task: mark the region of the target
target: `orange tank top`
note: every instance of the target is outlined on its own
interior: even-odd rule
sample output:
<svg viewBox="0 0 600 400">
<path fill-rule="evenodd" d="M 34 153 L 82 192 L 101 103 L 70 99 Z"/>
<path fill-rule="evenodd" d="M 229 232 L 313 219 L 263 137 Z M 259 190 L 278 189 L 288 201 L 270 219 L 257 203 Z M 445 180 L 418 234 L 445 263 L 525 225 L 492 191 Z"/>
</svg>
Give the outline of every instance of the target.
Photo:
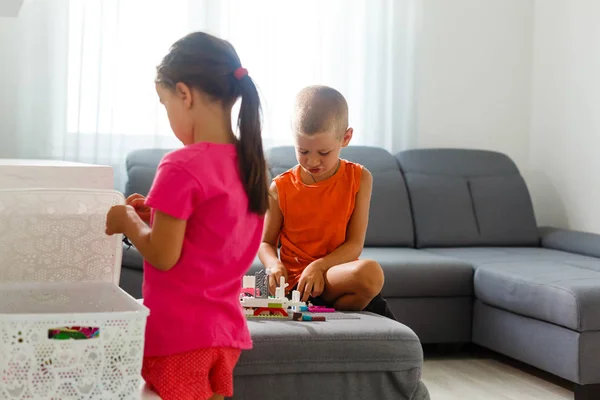
<svg viewBox="0 0 600 400">
<path fill-rule="evenodd" d="M 288 290 L 292 289 L 297 283 L 304 268 L 312 262 L 331 253 L 345 242 L 347 227 L 355 207 L 356 196 L 359 190 L 363 166 L 342 159 L 337 174 L 326 180 L 312 184 L 303 183 L 300 174 L 301 170 L 299 165 L 274 178 L 277 188 L 280 208 L 283 215 L 283 223 L 280 233 L 280 240 L 281 244 L 280 255 L 281 260 L 288 272 Z"/>
</svg>

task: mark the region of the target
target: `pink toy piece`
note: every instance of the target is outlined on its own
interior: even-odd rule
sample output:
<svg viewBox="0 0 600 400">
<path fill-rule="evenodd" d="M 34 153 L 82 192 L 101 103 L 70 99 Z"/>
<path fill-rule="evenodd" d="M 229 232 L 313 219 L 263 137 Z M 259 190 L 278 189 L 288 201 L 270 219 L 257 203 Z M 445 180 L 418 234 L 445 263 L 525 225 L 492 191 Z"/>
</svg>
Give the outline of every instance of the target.
<svg viewBox="0 0 600 400">
<path fill-rule="evenodd" d="M 322 306 L 311 306 L 308 311 L 310 312 L 317 313 L 331 313 L 335 312 L 335 309 L 333 308 L 329 308 Z"/>
</svg>

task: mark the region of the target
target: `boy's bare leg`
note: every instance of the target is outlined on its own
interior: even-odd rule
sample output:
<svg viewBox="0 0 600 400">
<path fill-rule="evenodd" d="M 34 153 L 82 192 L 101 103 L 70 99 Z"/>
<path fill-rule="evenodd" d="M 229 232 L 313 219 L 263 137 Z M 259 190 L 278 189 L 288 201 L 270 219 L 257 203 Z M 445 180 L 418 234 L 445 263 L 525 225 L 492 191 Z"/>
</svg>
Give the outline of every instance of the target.
<svg viewBox="0 0 600 400">
<path fill-rule="evenodd" d="M 332 304 L 336 309 L 346 311 L 360 311 L 364 309 L 376 295 L 380 293 L 384 282 L 384 276 L 382 268 L 376 261 L 370 260 L 359 260 L 339 265 L 333 267 L 328 270 L 325 275 L 325 289 L 321 297 L 325 301 Z"/>
<path fill-rule="evenodd" d="M 224 396 L 218 394 L 214 394 L 209 400 L 224 400 Z"/>
</svg>

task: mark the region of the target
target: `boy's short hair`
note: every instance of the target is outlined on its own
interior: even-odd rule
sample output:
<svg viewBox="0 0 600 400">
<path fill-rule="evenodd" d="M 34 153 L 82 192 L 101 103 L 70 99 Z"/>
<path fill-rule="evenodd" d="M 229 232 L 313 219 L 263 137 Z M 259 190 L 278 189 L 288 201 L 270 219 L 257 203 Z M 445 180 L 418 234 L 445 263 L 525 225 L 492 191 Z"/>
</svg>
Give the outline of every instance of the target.
<svg viewBox="0 0 600 400">
<path fill-rule="evenodd" d="M 343 95 L 335 89 L 325 86 L 310 86 L 301 90 L 296 97 L 292 127 L 294 134 L 300 134 L 311 135 L 324 132 L 335 131 L 340 137 L 344 134 L 348 127 L 348 105 Z"/>
</svg>

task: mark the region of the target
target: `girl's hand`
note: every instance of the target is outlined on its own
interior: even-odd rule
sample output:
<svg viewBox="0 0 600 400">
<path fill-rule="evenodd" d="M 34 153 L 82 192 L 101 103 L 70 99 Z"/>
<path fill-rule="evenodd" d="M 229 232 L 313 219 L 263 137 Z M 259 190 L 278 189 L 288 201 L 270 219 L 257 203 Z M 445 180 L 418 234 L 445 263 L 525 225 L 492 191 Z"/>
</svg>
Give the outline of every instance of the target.
<svg viewBox="0 0 600 400">
<path fill-rule="evenodd" d="M 151 208 L 145 205 L 145 197 L 140 194 L 136 193 L 129 196 L 126 201 L 126 205 L 131 206 L 135 209 L 136 212 L 144 222 L 148 223 L 150 220 L 150 214 Z"/>
<path fill-rule="evenodd" d="M 268 268 L 269 274 L 269 289 L 270 295 L 275 295 L 275 290 L 278 286 L 280 282 L 280 278 L 283 276 L 285 279 L 286 284 L 288 279 L 287 271 L 284 265 L 280 262 L 273 266 Z"/>
<path fill-rule="evenodd" d="M 298 285 L 298 289 L 301 294 L 301 301 L 304 302 L 308 301 L 309 297 L 317 297 L 321 295 L 325 288 L 325 274 L 322 268 L 313 262 L 306 267 L 302 273 Z"/>
<path fill-rule="evenodd" d="M 124 233 L 131 222 L 132 218 L 132 212 L 134 216 L 136 212 L 132 206 L 124 205 L 117 205 L 112 207 L 109 211 L 107 215 L 106 222 L 106 234 L 109 235 L 120 234 Z"/>
</svg>

